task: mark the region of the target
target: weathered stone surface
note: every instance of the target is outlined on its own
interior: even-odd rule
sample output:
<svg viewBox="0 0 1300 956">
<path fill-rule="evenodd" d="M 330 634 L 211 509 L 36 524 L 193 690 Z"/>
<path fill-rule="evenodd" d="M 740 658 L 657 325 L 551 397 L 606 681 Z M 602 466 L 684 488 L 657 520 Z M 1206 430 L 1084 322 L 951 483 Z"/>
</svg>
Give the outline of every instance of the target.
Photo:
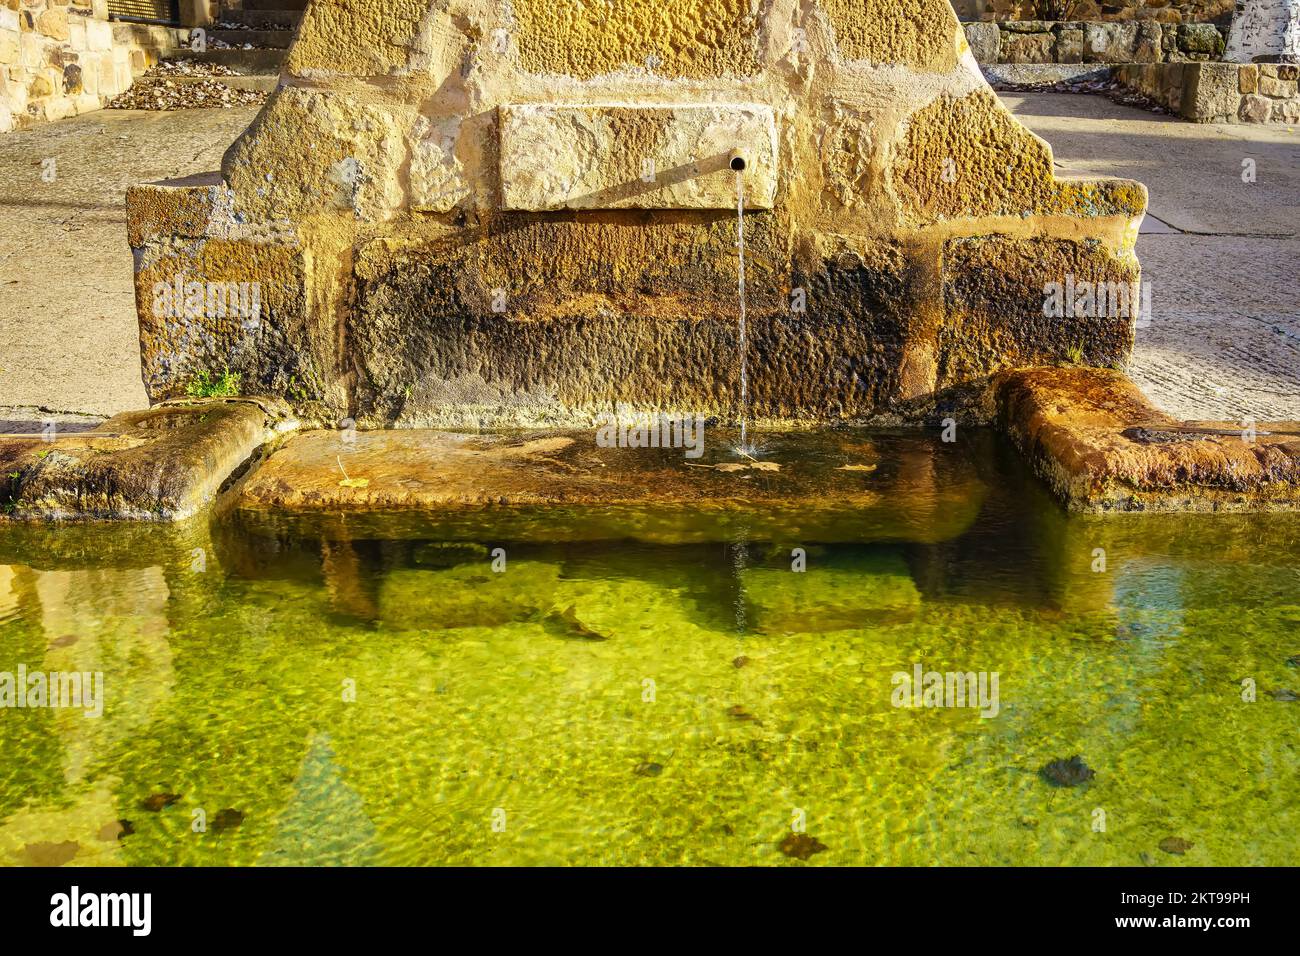
<svg viewBox="0 0 1300 956">
<path fill-rule="evenodd" d="M 1074 511 L 1217 511 L 1294 510 L 1300 507 L 1300 422 L 1261 424 L 1252 440 L 1239 423 L 1180 422 L 1154 409 L 1122 373 L 1090 368 L 1039 368 L 1008 373 L 995 384 L 1003 427 L 1054 492 Z"/>
<path fill-rule="evenodd" d="M 1224 52 L 1224 37 L 1213 24 L 1183 24 L 1178 27 L 1178 47 L 1183 53 L 1200 58 L 1214 59 Z"/>
<path fill-rule="evenodd" d="M 1238 67 L 1232 64 L 1212 63 L 1197 64 L 1188 75 L 1181 102 L 1181 115 L 1196 122 L 1211 122 L 1234 118 L 1238 115 L 1240 102 L 1239 83 L 1237 75 Z"/>
<path fill-rule="evenodd" d="M 986 492 L 972 459 L 962 450 L 935 441 L 933 434 L 900 440 L 887 474 L 876 474 L 879 457 L 868 434 L 851 430 L 766 435 L 764 453 L 756 464 L 729 451 L 737 435 L 704 428 L 702 457 L 690 459 L 681 448 L 601 447 L 595 430 L 474 434 L 408 429 L 358 432 L 346 437 L 335 431 L 307 431 L 291 437 L 268 456 L 221 504 L 222 516 L 251 529 L 285 526 L 322 529 L 344 516 L 351 531 L 359 535 L 371 519 L 384 527 L 386 536 L 428 536 L 431 521 L 455 541 L 458 521 L 480 541 L 487 526 L 508 540 L 626 538 L 674 542 L 730 540 L 743 527 L 747 540 L 785 540 L 790 534 L 807 534 L 810 540 L 945 540 L 963 532 L 978 514 Z"/>
<path fill-rule="evenodd" d="M 951 319 L 937 338 L 941 381 L 955 384 L 977 378 L 978 370 L 1074 361 L 1106 367 L 1126 356 L 1132 348 L 1137 305 L 1133 302 L 1127 310 L 1097 305 L 1096 290 L 1103 287 L 1128 290 L 1141 276 L 1134 256 L 1116 256 L 1100 244 L 1069 241 L 973 237 L 950 240 L 944 249 L 945 297 Z M 1075 303 L 1085 305 L 1060 315 L 1048 313 L 1048 290 L 1054 284 L 1063 291 L 1070 289 Z M 1087 308 L 1085 286 L 1093 291 L 1093 306 Z"/>
<path fill-rule="evenodd" d="M 739 379 L 737 224 L 725 175 L 681 161 L 696 150 L 720 156 L 702 126 L 693 144 L 687 113 L 730 115 L 738 100 L 771 111 L 780 151 L 746 169 L 746 280 L 751 412 L 764 421 L 923 417 L 941 400 L 936 341 L 946 319 L 940 248 L 953 234 L 1091 238 L 1121 257 L 1131 249 L 1146 194 L 1136 183 L 1057 183 L 1048 147 L 1012 120 L 980 75 L 946 0 L 816 0 L 810 17 L 745 0 L 633 0 L 606 8 L 568 0 L 470 1 L 452 10 L 431 2 L 313 0 L 291 52 L 288 73 L 311 83 L 280 88 L 222 164 L 229 203 L 207 183 L 166 211 L 133 217 L 146 382 L 153 398 L 179 394 L 196 375 L 237 371 L 247 387 L 284 395 L 313 422 L 446 426 L 579 424 L 616 404 L 734 417 Z M 233 273 L 261 284 L 267 313 L 255 334 L 208 318 L 159 322 L 149 316 L 152 289 L 170 276 L 233 282 Z M 594 135 L 581 149 L 533 136 L 514 145 L 505 122 L 514 114 L 534 116 L 622 123 L 628 135 Z M 652 191 L 640 179 L 647 152 L 662 176 L 690 174 Z"/>
<path fill-rule="evenodd" d="M 1267 122 L 1271 119 L 1272 107 L 1272 101 L 1265 97 L 1249 93 L 1242 98 L 1239 115 L 1241 121 L 1259 123 Z"/>
<path fill-rule="evenodd" d="M 1091 22 L 1084 25 L 1084 62 L 1101 63 L 1126 63 L 1132 61 L 1137 42 L 1137 23 L 1111 23 Z"/>
<path fill-rule="evenodd" d="M 121 413 L 91 431 L 49 436 L 0 436 L 0 464 L 5 477 L 0 484 L 0 510 L 10 519 L 123 519 L 174 521 L 190 517 L 210 502 L 221 484 L 265 442 L 295 424 L 282 402 L 242 400 L 197 400 L 167 404 L 145 411 Z"/>
<path fill-rule="evenodd" d="M 964 23 L 963 27 L 968 44 L 975 59 L 982 64 L 998 62 L 1000 57 L 1000 41 L 1001 31 L 996 23 Z"/>
<path fill-rule="evenodd" d="M 1009 33 L 1001 41 L 999 59 L 1005 63 L 1030 63 L 1037 64 L 1053 62 L 1053 49 L 1056 38 L 1050 33 Z"/>
<path fill-rule="evenodd" d="M 776 189 L 778 153 L 772 109 L 755 104 L 684 105 L 668 107 L 623 105 L 582 106 L 502 105 L 498 117 L 502 208 L 509 210 L 538 211 L 571 209 L 735 209 L 737 174 L 728 166 L 734 155 L 743 161 L 746 208 L 771 209 Z"/>
</svg>

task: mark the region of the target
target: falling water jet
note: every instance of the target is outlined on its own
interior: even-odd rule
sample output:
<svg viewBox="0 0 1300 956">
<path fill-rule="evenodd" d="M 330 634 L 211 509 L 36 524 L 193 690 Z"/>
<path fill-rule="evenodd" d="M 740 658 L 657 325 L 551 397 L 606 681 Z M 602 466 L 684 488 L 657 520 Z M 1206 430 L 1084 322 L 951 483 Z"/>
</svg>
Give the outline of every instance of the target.
<svg viewBox="0 0 1300 956">
<path fill-rule="evenodd" d="M 749 445 L 747 439 L 747 415 L 748 393 L 746 305 L 745 284 L 744 207 L 744 187 L 743 174 L 747 161 L 737 150 L 730 155 L 729 165 L 736 175 L 737 207 L 738 289 L 739 310 L 738 341 L 740 364 L 740 400 L 739 404 L 740 442 L 733 450 L 744 457 L 753 458 L 757 450 Z"/>
</svg>

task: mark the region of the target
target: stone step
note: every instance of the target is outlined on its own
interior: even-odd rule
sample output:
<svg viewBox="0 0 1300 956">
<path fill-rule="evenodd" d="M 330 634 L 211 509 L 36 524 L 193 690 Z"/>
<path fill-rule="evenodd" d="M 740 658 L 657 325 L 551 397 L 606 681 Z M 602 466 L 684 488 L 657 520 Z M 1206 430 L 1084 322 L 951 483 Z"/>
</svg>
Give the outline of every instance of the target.
<svg viewBox="0 0 1300 956">
<path fill-rule="evenodd" d="M 254 10 L 244 9 L 223 11 L 217 22 L 244 24 L 254 28 L 295 29 L 303 17 L 303 10 Z"/>
<path fill-rule="evenodd" d="M 197 62 L 221 64 L 242 75 L 278 74 L 285 59 L 287 51 L 283 49 L 210 49 L 202 53 L 181 50 L 164 58 L 169 61 L 189 59 Z"/>
<path fill-rule="evenodd" d="M 251 44 L 255 48 L 288 49 L 295 35 L 295 30 L 224 30 L 214 29 L 207 32 L 209 46 L 215 40 L 223 41 L 233 47 L 242 47 L 246 44 Z"/>
<path fill-rule="evenodd" d="M 254 74 L 224 75 L 170 75 L 166 78 L 178 84 L 190 84 L 208 80 L 215 80 L 233 89 L 254 90 L 268 93 L 275 90 L 279 82 L 279 74 L 272 74 L 256 73 Z"/>
</svg>

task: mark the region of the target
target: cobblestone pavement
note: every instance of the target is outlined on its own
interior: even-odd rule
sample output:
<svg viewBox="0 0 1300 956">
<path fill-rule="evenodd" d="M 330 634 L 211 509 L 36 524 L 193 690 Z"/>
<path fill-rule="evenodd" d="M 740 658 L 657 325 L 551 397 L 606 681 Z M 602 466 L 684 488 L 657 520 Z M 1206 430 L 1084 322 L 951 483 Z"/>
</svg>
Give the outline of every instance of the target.
<svg viewBox="0 0 1300 956">
<path fill-rule="evenodd" d="M 3 413 L 4 406 L 30 406 L 103 415 L 147 405 L 140 374 L 131 253 L 126 241 L 124 195 L 129 185 L 216 169 L 223 151 L 257 113 L 254 107 L 169 113 L 105 110 L 23 131 L 0 134 L 0 339 L 0 418 L 15 420 L 35 417 L 29 413 Z M 54 159 L 54 182 L 42 180 L 43 161 Z"/>
<path fill-rule="evenodd" d="M 1140 334 L 1130 374 L 1157 404 L 1182 418 L 1300 420 L 1300 131 L 1282 127 L 1198 126 L 1114 104 L 1102 97 L 1064 94 L 1007 95 L 1003 97 L 1026 124 L 1052 142 L 1063 174 L 1128 176 L 1148 183 L 1152 210 L 1138 248 L 1153 295 L 1153 321 Z M 127 185 L 215 169 L 224 150 L 256 113 L 255 108 L 160 113 L 106 110 L 0 138 L 0 406 L 30 406 L 103 415 L 146 404 L 140 380 L 130 252 L 125 240 L 123 198 Z M 41 181 L 42 160 L 53 156 L 58 164 L 54 183 Z M 1257 182 L 1242 183 L 1242 161 L 1255 159 Z M 26 411 L 0 418 L 40 418 Z"/>
<path fill-rule="evenodd" d="M 1144 278 L 1152 287 L 1152 320 L 1140 330 L 1129 375 L 1159 407 L 1182 418 L 1240 421 L 1249 416 L 1259 421 L 1300 420 L 1300 129 L 1277 126 L 1195 125 L 1124 107 L 1097 96 L 1035 94 L 1003 96 L 1022 121 L 1052 143 L 1062 174 L 1125 176 L 1145 182 L 1150 190 L 1150 213 L 1137 247 Z M 1254 160 L 1255 183 L 1242 182 L 1243 160 Z"/>
</svg>

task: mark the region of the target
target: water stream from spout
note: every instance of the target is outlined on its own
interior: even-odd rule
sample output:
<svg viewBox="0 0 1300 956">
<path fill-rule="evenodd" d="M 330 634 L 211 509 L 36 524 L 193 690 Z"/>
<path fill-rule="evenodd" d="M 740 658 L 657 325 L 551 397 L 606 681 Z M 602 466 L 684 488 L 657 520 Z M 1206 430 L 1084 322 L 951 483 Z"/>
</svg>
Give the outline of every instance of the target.
<svg viewBox="0 0 1300 956">
<path fill-rule="evenodd" d="M 740 450 L 742 454 L 749 454 L 747 438 L 747 416 L 748 392 L 746 306 L 745 283 L 744 206 L 743 172 L 737 169 L 736 176 L 737 199 L 738 271 L 739 322 L 740 396 L 739 418 L 740 422 Z"/>
</svg>

